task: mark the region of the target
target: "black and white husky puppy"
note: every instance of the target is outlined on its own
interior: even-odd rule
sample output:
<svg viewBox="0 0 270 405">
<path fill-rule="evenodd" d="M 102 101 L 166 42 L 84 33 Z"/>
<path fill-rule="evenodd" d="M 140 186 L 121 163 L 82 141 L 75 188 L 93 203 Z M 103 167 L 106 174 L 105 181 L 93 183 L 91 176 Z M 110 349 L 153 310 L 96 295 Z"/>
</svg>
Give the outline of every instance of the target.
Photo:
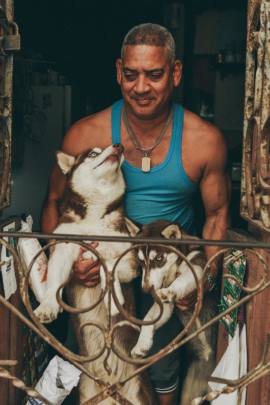
<svg viewBox="0 0 270 405">
<path fill-rule="evenodd" d="M 171 316 L 175 308 L 175 301 L 183 298 L 196 289 L 197 285 L 192 272 L 186 262 L 167 246 L 151 246 L 138 249 L 138 256 L 142 270 L 142 289 L 149 293 L 153 289 L 162 301 L 163 307 L 163 312 L 159 320 L 152 325 L 143 325 L 137 342 L 131 352 L 133 358 L 146 356 L 152 345 L 155 331 L 165 324 Z M 195 338 L 191 340 L 189 345 L 190 361 L 182 391 L 181 405 L 187 405 L 196 397 L 205 394 L 208 390 L 207 381 L 215 366 L 215 352 L 216 330 L 212 327 L 201 333 Z M 199 281 L 203 278 L 203 270 L 207 262 L 205 254 L 195 245 L 197 238 L 191 236 L 182 231 L 178 225 L 163 221 L 157 221 L 148 225 L 143 225 L 141 230 L 137 229 L 138 235 L 144 238 L 163 237 L 167 239 L 194 239 L 194 246 L 181 245 L 178 248 L 192 265 Z M 216 299 L 209 292 L 204 299 L 202 310 L 193 327 L 192 332 L 213 317 L 216 311 Z M 160 306 L 155 302 L 144 318 L 145 322 L 157 319 L 160 312 Z M 177 313 L 182 324 L 186 325 L 191 319 L 192 313 L 184 313 L 177 309 Z"/>
<path fill-rule="evenodd" d="M 125 187 L 121 166 L 123 159 L 123 147 L 119 145 L 112 145 L 104 149 L 94 148 L 76 158 L 61 152 L 56 153 L 59 166 L 67 177 L 67 184 L 60 210 L 61 214 L 59 224 L 53 233 L 67 234 L 118 236 L 129 236 L 122 203 Z M 43 323 L 50 322 L 57 318 L 60 308 L 56 298 L 56 293 L 59 287 L 68 280 L 71 274 L 73 265 L 80 253 L 80 246 L 73 243 L 57 243 L 52 251 L 48 263 L 47 290 L 44 298 L 34 313 Z M 105 299 L 92 310 L 75 316 L 75 331 L 77 335 L 80 351 L 84 355 L 93 356 L 102 351 L 104 344 L 104 339 L 98 327 L 94 327 L 91 323 L 97 323 L 102 328 L 106 328 L 108 320 L 108 298 L 105 294 Z M 135 370 L 134 366 L 121 360 L 111 351 L 108 357 L 106 349 L 102 356 L 93 362 L 85 364 L 91 375 L 109 384 L 115 383 L 123 379 Z M 106 286 L 105 270 L 101 268 L 101 283 L 94 288 L 87 288 L 77 283 L 70 284 L 67 289 L 69 300 L 72 305 L 79 308 L 86 308 L 97 302 L 102 291 Z M 137 262 L 134 251 L 130 251 L 120 261 L 115 272 L 114 289 L 119 302 L 123 306 L 125 301 L 121 283 L 129 283 L 137 275 Z M 129 243 L 103 241 L 98 243 L 97 251 L 104 261 L 109 272 L 112 270 L 117 260 L 124 251 L 130 247 Z M 140 405 L 150 404 L 140 377 L 135 377 L 124 385 L 120 393 L 132 403 Z M 80 404 L 101 391 L 103 387 L 82 374 L 80 385 Z M 115 345 L 121 346 L 123 351 L 129 353 L 134 342 L 122 330 L 115 335 Z M 118 310 L 112 297 L 110 309 L 112 317 L 112 323 L 119 321 Z M 108 398 L 103 403 L 107 405 L 117 403 L 112 399 Z M 106 372 L 103 362 L 105 358 L 111 373 Z M 130 289 L 127 300 L 132 299 L 132 293 Z M 88 252 L 87 256 L 91 257 L 92 253 Z M 86 322 L 88 326 L 81 328 Z M 130 307 L 130 302 L 125 303 Z"/>
</svg>

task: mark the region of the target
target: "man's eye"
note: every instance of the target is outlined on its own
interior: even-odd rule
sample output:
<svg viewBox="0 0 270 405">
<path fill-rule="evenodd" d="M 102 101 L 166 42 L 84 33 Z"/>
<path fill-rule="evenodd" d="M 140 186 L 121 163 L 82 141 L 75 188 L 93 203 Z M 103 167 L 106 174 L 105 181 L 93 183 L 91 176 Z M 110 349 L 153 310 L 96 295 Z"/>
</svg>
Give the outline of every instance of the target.
<svg viewBox="0 0 270 405">
<path fill-rule="evenodd" d="M 158 80 L 162 78 L 163 74 L 161 73 L 151 73 L 150 75 L 150 79 L 153 80 Z"/>
<path fill-rule="evenodd" d="M 125 72 L 124 75 L 126 80 L 128 81 L 132 81 L 136 80 L 136 74 L 132 73 Z"/>
<path fill-rule="evenodd" d="M 95 151 L 91 151 L 88 155 L 88 157 L 89 157 L 93 158 L 98 156 L 100 154 Z"/>
</svg>

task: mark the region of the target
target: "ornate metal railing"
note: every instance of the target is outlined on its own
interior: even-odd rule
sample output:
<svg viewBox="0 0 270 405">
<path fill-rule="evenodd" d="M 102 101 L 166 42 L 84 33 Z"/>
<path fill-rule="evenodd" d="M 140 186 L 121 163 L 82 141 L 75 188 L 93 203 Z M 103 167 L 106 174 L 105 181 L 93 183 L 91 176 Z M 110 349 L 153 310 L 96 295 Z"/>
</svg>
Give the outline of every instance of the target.
<svg viewBox="0 0 270 405">
<path fill-rule="evenodd" d="M 149 239 L 118 237 L 63 235 L 56 234 L 52 235 L 36 233 L 8 232 L 0 232 L 0 244 L 5 247 L 13 257 L 15 266 L 20 282 L 20 293 L 30 318 L 26 316 L 0 294 L 0 303 L 15 315 L 28 327 L 43 339 L 65 358 L 90 378 L 94 379 L 101 387 L 101 392 L 87 401 L 84 405 L 96 404 L 108 397 L 112 397 L 121 404 L 130 404 L 119 392 L 121 387 L 128 381 L 168 354 L 181 347 L 202 332 L 216 323 L 227 314 L 244 304 L 251 301 L 253 297 L 268 288 L 270 284 L 266 259 L 258 250 L 263 249 L 270 249 L 270 245 L 265 243 L 234 241 L 215 241 L 199 240 L 195 242 L 199 246 L 216 245 L 222 249 L 207 263 L 204 269 L 205 277 L 212 262 L 232 248 L 241 249 L 245 255 L 255 257 L 257 261 L 256 271 L 260 273 L 260 281 L 255 285 L 242 285 L 234 276 L 227 274 L 223 274 L 223 279 L 232 279 L 241 287 L 242 295 L 239 300 L 226 310 L 218 314 L 199 328 L 194 332 L 190 332 L 192 326 L 196 320 L 203 304 L 203 292 L 204 280 L 198 280 L 193 266 L 177 248 L 183 245 L 194 244 L 194 240 L 168 240 L 155 238 Z M 106 290 L 102 292 L 97 302 L 93 304 L 91 308 L 80 309 L 69 306 L 58 296 L 58 303 L 65 310 L 71 313 L 76 314 L 90 310 L 102 300 L 106 292 L 113 298 L 123 319 L 112 326 L 109 316 L 107 326 L 102 328 L 98 323 L 93 323 L 104 335 L 104 347 L 95 356 L 86 356 L 75 354 L 58 341 L 36 317 L 31 306 L 29 298 L 29 275 L 33 264 L 41 252 L 45 251 L 53 245 L 64 242 L 76 243 L 93 251 L 100 260 L 106 274 L 107 281 Z M 156 354 L 142 359 L 135 359 L 125 354 L 114 346 L 114 337 L 117 330 L 124 326 L 139 330 L 141 325 L 151 323 L 136 318 L 121 306 L 115 293 L 113 285 L 115 271 L 122 258 L 133 248 L 154 246 L 165 246 L 178 255 L 181 259 L 185 261 L 193 274 L 197 285 L 197 301 L 191 319 L 181 332 L 165 347 Z M 91 375 L 85 366 L 86 362 L 94 361 L 106 351 L 112 351 L 123 360 L 137 366 L 134 372 L 123 380 L 111 385 L 106 384 L 103 380 Z M 208 393 L 206 397 L 197 399 L 194 403 L 199 404 L 205 399 L 209 400 L 215 398 L 223 393 L 229 393 L 247 385 L 270 372 L 270 362 L 265 361 L 269 345 L 268 339 L 261 362 L 254 370 L 250 370 L 247 375 L 236 381 L 222 379 L 217 380 L 227 386 L 219 392 L 215 391 Z M 132 247 L 123 253 L 116 262 L 113 271 L 109 273 L 102 258 L 96 250 L 89 246 L 86 241 L 104 241 L 113 243 L 118 242 L 132 242 Z M 8 238 L 28 238 L 32 237 L 49 241 L 33 259 L 28 268 L 26 268 L 17 251 L 11 244 L 7 242 Z M 41 397 L 34 389 L 26 386 L 20 379 L 15 377 L 6 368 L 14 363 L 15 359 L 0 361 L 0 377 L 9 379 L 13 385 L 25 391 L 28 395 L 38 398 L 45 403 L 49 403 L 46 399 Z M 153 295 L 160 308 L 160 315 L 154 322 L 158 320 L 162 313 L 163 304 L 153 290 Z"/>
</svg>

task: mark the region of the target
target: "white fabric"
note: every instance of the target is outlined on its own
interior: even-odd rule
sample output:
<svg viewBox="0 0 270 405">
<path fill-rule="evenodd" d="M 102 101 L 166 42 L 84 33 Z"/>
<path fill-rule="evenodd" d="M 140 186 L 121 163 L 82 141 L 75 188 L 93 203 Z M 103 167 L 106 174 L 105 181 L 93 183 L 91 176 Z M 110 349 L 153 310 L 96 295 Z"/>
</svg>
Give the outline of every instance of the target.
<svg viewBox="0 0 270 405">
<path fill-rule="evenodd" d="M 244 325 L 241 332 L 240 337 L 240 360 L 241 358 L 240 365 L 240 370 L 239 377 L 241 377 L 247 374 L 247 340 L 246 325 Z M 241 405 L 245 405 L 246 403 L 246 388 L 245 388 L 242 393 L 241 398 Z"/>
<path fill-rule="evenodd" d="M 221 378 L 234 380 L 239 378 L 246 374 L 247 370 L 247 354 L 246 331 L 246 326 L 244 325 L 240 335 L 239 330 L 239 324 L 237 326 L 234 337 L 229 339 L 229 343 L 227 348 L 219 363 L 211 376 Z M 213 405 L 237 405 L 238 392 L 236 391 L 230 394 L 225 394 L 221 395 L 210 403 Z M 209 387 L 213 390 L 221 391 L 225 384 L 222 384 L 214 382 L 209 382 Z M 241 405 L 245 405 L 246 399 L 246 389 L 243 390 L 241 401 Z"/>
<path fill-rule="evenodd" d="M 42 396 L 55 405 L 61 405 L 62 403 L 74 387 L 78 385 L 79 380 L 81 372 L 74 366 L 70 363 L 64 360 L 58 356 L 55 356 L 50 362 L 37 384 L 35 388 Z M 33 405 L 31 404 L 43 405 L 43 402 L 30 397 L 26 405 Z"/>
</svg>

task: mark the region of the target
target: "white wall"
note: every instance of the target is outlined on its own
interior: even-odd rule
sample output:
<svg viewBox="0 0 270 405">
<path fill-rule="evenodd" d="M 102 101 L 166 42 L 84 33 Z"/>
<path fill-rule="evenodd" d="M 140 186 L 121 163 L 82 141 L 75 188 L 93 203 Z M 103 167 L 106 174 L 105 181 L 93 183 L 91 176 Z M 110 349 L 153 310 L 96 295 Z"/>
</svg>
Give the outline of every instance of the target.
<svg viewBox="0 0 270 405">
<path fill-rule="evenodd" d="M 32 125 L 35 140 L 26 135 L 23 166 L 16 172 L 12 173 L 12 185 L 11 206 L 3 211 L 2 215 L 2 219 L 12 215 L 31 214 L 34 220 L 34 229 L 39 231 L 39 224 L 40 212 L 46 193 L 49 175 L 55 159 L 55 151 L 60 147 L 62 138 L 67 128 L 70 124 L 70 98 L 71 90 L 69 86 L 35 86 L 33 89 L 33 102 L 39 109 L 40 114 L 33 118 Z M 44 100 L 49 97 L 51 103 L 48 107 L 44 106 Z"/>
</svg>

